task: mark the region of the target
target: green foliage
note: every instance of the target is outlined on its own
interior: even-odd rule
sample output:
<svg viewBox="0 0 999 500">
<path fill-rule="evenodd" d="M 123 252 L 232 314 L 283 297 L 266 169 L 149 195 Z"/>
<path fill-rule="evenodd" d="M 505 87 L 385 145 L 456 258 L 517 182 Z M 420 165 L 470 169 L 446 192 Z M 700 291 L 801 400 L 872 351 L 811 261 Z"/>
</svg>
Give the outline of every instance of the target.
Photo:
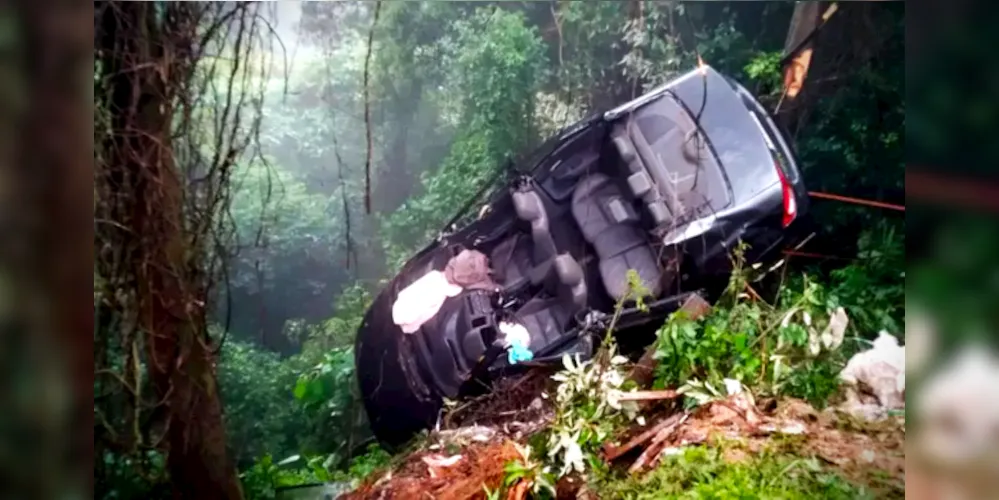
<svg viewBox="0 0 999 500">
<path fill-rule="evenodd" d="M 355 457 L 351 462 L 345 473 L 341 473 L 336 477 L 341 477 L 345 474 L 346 478 L 355 481 L 362 481 L 373 473 L 386 467 L 392 459 L 393 456 L 376 444 L 372 444 L 367 447 L 366 452 L 362 455 Z"/>
<path fill-rule="evenodd" d="M 308 407 L 320 406 L 330 410 L 332 416 L 342 415 L 351 401 L 349 390 L 344 395 L 342 389 L 350 386 L 353 382 L 354 371 L 353 362 L 353 349 L 349 347 L 332 350 L 325 354 L 324 360 L 299 377 L 294 386 L 294 397 Z"/>
<path fill-rule="evenodd" d="M 509 488 L 520 481 L 531 484 L 530 491 L 535 499 L 555 498 L 556 494 L 554 477 L 548 470 L 541 461 L 537 461 L 532 458 L 532 448 L 528 445 L 521 445 L 514 443 L 520 455 L 519 459 L 507 463 L 504 468 L 504 475 L 503 486 Z"/>
<path fill-rule="evenodd" d="M 549 458 L 557 458 L 558 476 L 561 477 L 573 471 L 581 473 L 590 468 L 603 466 L 601 461 L 594 454 L 613 430 L 625 422 L 636 418 L 638 409 L 636 402 L 620 402 L 619 397 L 631 382 L 627 380 L 622 365 L 628 360 L 621 356 L 615 356 L 612 347 L 608 354 L 611 360 L 605 364 L 597 362 L 599 357 L 585 361 L 573 360 L 567 354 L 563 358 L 564 369 L 552 377 L 559 382 L 556 395 L 556 416 L 548 430 L 547 451 Z"/>
<path fill-rule="evenodd" d="M 656 356 L 659 360 L 656 383 L 657 387 L 723 387 L 724 378 L 736 380 L 761 392 L 774 395 L 783 394 L 804 398 L 817 405 L 823 406 L 838 386 L 836 376 L 845 362 L 845 353 L 837 349 L 838 344 L 817 352 L 810 350 L 817 342 L 831 309 L 822 296 L 824 289 L 813 283 L 797 296 L 797 300 L 789 309 L 777 310 L 743 301 L 728 309 L 720 308 L 694 322 L 681 313 L 671 317 L 660 331 L 656 344 Z"/>
<path fill-rule="evenodd" d="M 598 482 L 596 492 L 600 498 L 641 499 L 660 499 L 673 498 L 696 499 L 738 498 L 751 499 L 794 499 L 833 498 L 845 499 L 875 498 L 871 491 L 852 484 L 828 469 L 815 458 L 805 458 L 773 451 L 749 455 L 741 461 L 727 460 L 723 449 L 698 447 L 685 450 L 680 455 L 665 459 L 659 467 L 647 475 L 625 477 Z"/>
<path fill-rule="evenodd" d="M 106 452 L 99 458 L 103 463 L 99 464 L 100 476 L 95 476 L 95 492 L 99 498 L 111 500 L 150 499 L 164 499 L 170 497 L 171 490 L 166 469 L 165 455 L 158 451 L 151 450 L 140 454 L 136 457 L 124 456 L 116 453 Z"/>
<path fill-rule="evenodd" d="M 626 4 L 619 2 L 565 2 L 558 5 L 557 13 L 560 29 L 560 43 L 554 52 L 558 65 L 554 82 L 555 91 L 563 96 L 564 100 L 589 112 L 606 105 L 606 96 L 619 94 L 621 90 L 620 76 L 629 66 L 615 64 L 626 56 L 631 45 L 623 37 L 628 20 Z"/>
<path fill-rule="evenodd" d="M 760 93 L 770 93 L 777 92 L 780 88 L 782 84 L 782 78 L 780 62 L 783 57 L 783 53 L 779 51 L 762 52 L 757 55 L 743 68 L 746 75 L 749 79 L 757 82 L 761 89 L 765 89 Z"/>
<path fill-rule="evenodd" d="M 865 233 L 861 238 L 861 261 L 835 270 L 822 283 L 804 274 L 790 281 L 781 289 L 779 303 L 773 307 L 752 299 L 745 291 L 747 277 L 736 255 L 736 269 L 726 292 L 709 314 L 693 321 L 682 311 L 673 314 L 658 332 L 655 355 L 658 359 L 656 383 L 658 387 L 681 387 L 693 385 L 701 389 L 723 387 L 723 379 L 733 379 L 768 394 L 785 394 L 806 399 L 818 406 L 823 406 L 838 387 L 838 373 L 850 355 L 865 346 L 858 340 L 873 339 L 882 328 L 897 333 L 904 313 L 903 273 L 899 271 L 904 250 L 890 229 Z M 843 307 L 850 321 L 845 340 L 839 338 L 825 346 L 823 336 L 831 315 L 839 307 Z"/>
<path fill-rule="evenodd" d="M 232 280 L 234 286 L 254 286 L 253 270 L 258 261 L 268 279 L 262 285 L 267 288 L 275 287 L 275 280 L 292 273 L 292 267 L 303 264 L 302 259 L 330 259 L 329 251 L 338 235 L 330 229 L 338 227 L 334 220 L 338 217 L 331 200 L 324 196 L 310 193 L 305 184 L 287 170 L 273 163 L 253 162 L 245 168 L 234 197 L 231 210 L 237 223 L 238 239 L 249 251 L 239 251 L 239 266 Z"/>
<path fill-rule="evenodd" d="M 368 448 L 365 454 L 355 457 L 346 469 L 335 469 L 336 457 L 332 455 L 317 455 L 306 458 L 299 455 L 289 457 L 275 464 L 270 454 L 264 455 L 240 475 L 246 496 L 251 500 L 276 498 L 276 491 L 281 488 L 317 483 L 348 482 L 356 485 L 372 473 L 385 467 L 391 459 L 391 455 L 373 443 Z"/>
<path fill-rule="evenodd" d="M 323 360 L 301 375 L 294 385 L 294 396 L 306 411 L 320 416 L 309 429 L 302 429 L 324 444 L 316 450 L 327 451 L 341 457 L 350 451 L 344 449 L 354 436 L 365 437 L 359 427 L 359 416 L 362 412 L 355 376 L 353 351 L 352 347 L 335 349 L 325 354 Z"/>
<path fill-rule="evenodd" d="M 358 282 L 345 287 L 337 297 L 334 303 L 334 308 L 336 315 L 322 322 L 307 329 L 305 338 L 301 340 L 303 356 L 311 360 L 319 358 L 325 353 L 333 349 L 343 348 L 352 345 L 357 331 L 362 324 L 364 315 L 373 300 L 370 293 Z"/>
<path fill-rule="evenodd" d="M 282 359 L 277 354 L 231 340 L 225 346 L 219 365 L 219 380 L 226 411 L 226 422 L 229 441 L 240 464 L 246 464 L 267 453 L 279 456 L 287 456 L 297 453 L 330 455 L 333 463 L 337 463 L 350 451 L 344 448 L 351 438 L 362 439 L 367 435 L 358 418 L 361 408 L 355 388 L 353 351 L 351 347 L 340 347 L 321 354 L 318 363 L 305 354 Z"/>
<path fill-rule="evenodd" d="M 302 436 L 303 427 L 301 422 L 308 417 L 296 403 L 291 391 L 303 366 L 295 360 L 281 360 L 277 354 L 259 349 L 247 344 L 230 339 L 225 344 L 219 364 L 218 375 L 225 411 L 225 421 L 230 447 L 236 454 L 235 458 L 239 464 L 251 463 L 254 459 L 268 453 L 285 456 L 298 452 L 300 446 L 306 436 Z"/>
<path fill-rule="evenodd" d="M 276 498 L 276 492 L 279 488 L 306 484 L 329 480 L 330 476 L 323 466 L 317 463 L 310 463 L 305 467 L 286 467 L 284 462 L 275 464 L 270 454 L 266 454 L 240 475 L 245 495 L 251 500 L 268 500 Z M 291 457 L 292 461 L 297 461 L 299 457 Z"/>
<path fill-rule="evenodd" d="M 328 315 L 337 283 L 346 277 L 343 267 L 344 258 L 337 243 L 342 237 L 342 214 L 336 199 L 310 190 L 303 181 L 284 166 L 256 161 L 248 164 L 238 179 L 230 211 L 236 224 L 238 248 L 228 272 L 233 332 L 238 339 L 254 338 L 270 347 L 280 347 L 289 340 L 278 337 L 287 319 L 317 320 Z"/>
<path fill-rule="evenodd" d="M 456 114 L 459 134 L 439 168 L 422 176 L 423 194 L 411 199 L 399 210 L 385 220 L 383 227 L 388 237 L 390 260 L 395 268 L 407 257 L 414 246 L 424 244 L 432 238 L 442 225 L 501 165 L 505 158 L 520 151 L 534 140 L 533 99 L 542 75 L 543 61 L 540 40 L 535 30 L 525 25 L 523 15 L 489 7 L 476 9 L 470 18 L 455 22 L 453 31 L 445 41 L 446 55 L 444 63 L 455 70 L 447 85 L 458 97 Z"/>
<path fill-rule="evenodd" d="M 857 263 L 834 270 L 830 272 L 831 294 L 850 314 L 855 333 L 870 340 L 882 329 L 894 334 L 901 334 L 904 330 L 906 265 L 904 236 L 897 226 L 882 222 L 869 231 L 863 232 L 858 239 Z"/>
</svg>

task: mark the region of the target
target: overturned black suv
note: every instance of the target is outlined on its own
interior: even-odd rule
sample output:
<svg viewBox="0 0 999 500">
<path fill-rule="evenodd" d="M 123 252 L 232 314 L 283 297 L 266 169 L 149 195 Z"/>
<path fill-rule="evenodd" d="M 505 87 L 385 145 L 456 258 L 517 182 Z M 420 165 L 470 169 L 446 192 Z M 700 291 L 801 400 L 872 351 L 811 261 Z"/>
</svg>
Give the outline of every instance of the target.
<svg viewBox="0 0 999 500">
<path fill-rule="evenodd" d="M 800 239 L 797 230 L 809 200 L 791 149 L 765 110 L 741 85 L 704 65 L 622 106 L 579 122 L 545 144 L 504 185 L 482 199 L 477 219 L 454 226 L 409 261 L 373 302 L 356 337 L 356 363 L 364 402 L 374 434 L 387 446 L 401 445 L 416 433 L 435 424 L 444 398 L 457 398 L 499 377 L 526 366 L 556 362 L 565 353 L 591 356 L 616 304 L 629 293 L 628 270 L 638 274 L 648 294 L 645 312 L 626 304 L 614 328 L 621 346 L 649 344 L 661 322 L 695 290 L 710 297 L 723 287 L 731 270 L 730 252 L 739 241 L 749 244 L 744 256 L 748 263 L 769 266 L 780 262 L 782 249 Z M 475 278 L 483 287 L 454 282 L 453 267 L 457 258 L 467 259 L 472 252 L 488 265 L 488 273 Z M 511 342 L 510 324 L 518 325 L 522 346 Z M 528 351 L 527 357 L 513 357 L 513 347 Z"/>
</svg>

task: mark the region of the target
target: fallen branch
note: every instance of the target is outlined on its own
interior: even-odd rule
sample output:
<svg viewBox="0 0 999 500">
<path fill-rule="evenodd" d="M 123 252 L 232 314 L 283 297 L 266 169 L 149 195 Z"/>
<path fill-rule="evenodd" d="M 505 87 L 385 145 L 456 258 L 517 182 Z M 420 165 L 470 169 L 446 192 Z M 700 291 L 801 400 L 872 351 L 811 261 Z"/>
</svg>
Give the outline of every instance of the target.
<svg viewBox="0 0 999 500">
<path fill-rule="evenodd" d="M 681 414 L 677 414 L 665 419 L 641 434 L 633 438 L 623 445 L 619 446 L 607 445 L 604 446 L 604 456 L 606 461 L 612 461 L 623 455 L 657 435 L 661 431 L 679 423 L 680 419 L 684 416 Z"/>
<path fill-rule="evenodd" d="M 636 391 L 623 393 L 618 399 L 621 401 L 650 401 L 670 399 L 674 399 L 682 395 L 674 390 L 654 390 L 652 391 Z"/>
<path fill-rule="evenodd" d="M 628 473 L 634 473 L 645 467 L 650 461 L 654 461 L 662 451 L 665 445 L 665 441 L 671 436 L 678 426 L 686 420 L 689 415 L 687 412 L 681 415 L 676 415 L 677 420 L 670 425 L 666 426 L 657 433 L 650 443 L 635 462 L 628 469 Z"/>
</svg>

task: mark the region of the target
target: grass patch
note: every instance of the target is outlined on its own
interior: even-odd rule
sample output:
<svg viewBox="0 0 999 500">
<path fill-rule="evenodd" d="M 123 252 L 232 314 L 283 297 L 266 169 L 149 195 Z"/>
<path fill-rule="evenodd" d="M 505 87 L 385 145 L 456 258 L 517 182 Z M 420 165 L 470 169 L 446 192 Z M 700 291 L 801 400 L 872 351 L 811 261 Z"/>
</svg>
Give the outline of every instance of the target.
<svg viewBox="0 0 999 500">
<path fill-rule="evenodd" d="M 862 487 L 852 484 L 813 458 L 804 458 L 779 450 L 768 450 L 754 454 L 738 447 L 719 448 L 697 447 L 685 450 L 682 454 L 664 459 L 659 467 L 647 474 L 638 477 L 628 476 L 611 477 L 595 483 L 594 488 L 599 498 L 632 499 L 662 499 L 666 498 L 707 499 L 721 498 L 810 499 L 815 498 L 850 499 L 875 498 L 874 494 Z"/>
</svg>

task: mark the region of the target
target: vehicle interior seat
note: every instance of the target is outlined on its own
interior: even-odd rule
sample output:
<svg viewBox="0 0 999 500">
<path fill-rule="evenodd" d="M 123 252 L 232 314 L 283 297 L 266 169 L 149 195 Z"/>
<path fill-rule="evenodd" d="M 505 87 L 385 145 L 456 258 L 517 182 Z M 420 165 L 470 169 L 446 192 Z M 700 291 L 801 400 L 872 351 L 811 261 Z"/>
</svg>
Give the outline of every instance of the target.
<svg viewBox="0 0 999 500">
<path fill-rule="evenodd" d="M 649 172 L 643 165 L 637 151 L 636 145 L 629 136 L 627 128 L 627 122 L 617 124 L 611 133 L 611 141 L 621 159 L 629 171 L 628 184 L 630 190 L 635 197 L 643 202 L 654 223 L 658 227 L 668 223 L 672 217 L 672 212 L 667 201 L 659 190 L 655 186 L 656 181 L 652 179 Z"/>
<path fill-rule="evenodd" d="M 668 222 L 675 224 L 705 215 L 705 210 L 711 211 L 711 201 L 727 199 L 722 187 L 726 182 L 697 125 L 673 101 L 667 100 L 639 111 L 614 127 L 611 133 L 613 144 L 630 171 L 629 188 L 645 205 L 658 227 Z M 656 184 L 668 193 L 664 196 L 659 189 L 653 189 Z"/>
<path fill-rule="evenodd" d="M 550 228 L 550 222 L 544 202 L 533 186 L 524 186 L 512 193 L 513 204 L 518 219 L 526 222 L 529 228 L 529 236 L 522 233 L 513 236 L 499 245 L 492 253 L 492 260 L 501 270 L 501 282 L 507 291 L 528 289 L 535 291 L 518 310 L 512 312 L 515 319 L 523 324 L 531 335 L 531 350 L 536 350 L 551 343 L 569 328 L 577 313 L 586 307 L 588 292 L 584 273 L 577 260 L 567 252 L 560 252 L 556 246 Z"/>
<path fill-rule="evenodd" d="M 541 264 L 555 258 L 558 252 L 551 231 L 550 222 L 543 203 L 537 192 L 529 188 L 523 188 L 512 193 L 513 204 L 518 218 L 530 224 L 530 231 L 532 246 L 533 259 L 534 264 Z"/>
<path fill-rule="evenodd" d="M 577 186 L 572 199 L 572 213 L 585 238 L 593 247 L 598 257 L 601 280 L 608 295 L 615 300 L 620 300 L 628 294 L 627 271 L 634 268 L 652 297 L 659 297 L 663 289 L 663 270 L 630 200 L 610 177 L 597 173 L 584 178 Z"/>
</svg>

